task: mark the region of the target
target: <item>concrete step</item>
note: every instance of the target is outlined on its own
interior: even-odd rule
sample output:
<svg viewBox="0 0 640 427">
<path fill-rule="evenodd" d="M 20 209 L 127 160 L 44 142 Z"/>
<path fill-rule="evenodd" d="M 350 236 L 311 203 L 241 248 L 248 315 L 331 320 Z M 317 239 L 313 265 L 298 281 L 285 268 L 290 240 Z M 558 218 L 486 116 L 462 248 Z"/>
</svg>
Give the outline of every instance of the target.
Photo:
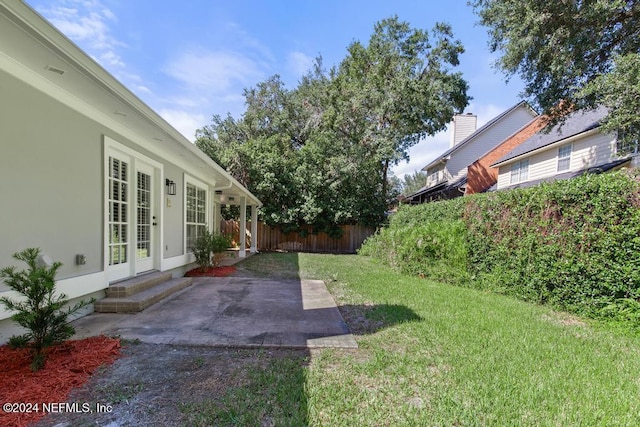
<svg viewBox="0 0 640 427">
<path fill-rule="evenodd" d="M 94 311 L 104 313 L 130 313 L 139 312 L 156 303 L 174 293 L 186 288 L 192 284 L 192 278 L 185 277 L 181 278 L 171 279 L 131 295 L 124 297 L 107 297 L 98 301 L 94 305 Z"/>
<path fill-rule="evenodd" d="M 172 277 L 171 272 L 153 272 L 122 281 L 113 283 L 107 288 L 106 293 L 107 297 L 118 298 L 128 297 L 167 281 Z"/>
</svg>

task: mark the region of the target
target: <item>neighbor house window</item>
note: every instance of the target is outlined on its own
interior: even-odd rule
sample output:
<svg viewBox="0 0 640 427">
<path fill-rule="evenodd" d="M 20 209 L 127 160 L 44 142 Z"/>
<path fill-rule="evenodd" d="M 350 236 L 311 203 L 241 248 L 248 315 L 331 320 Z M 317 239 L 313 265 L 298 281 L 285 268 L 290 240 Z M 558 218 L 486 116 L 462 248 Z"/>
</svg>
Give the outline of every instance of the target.
<svg viewBox="0 0 640 427">
<path fill-rule="evenodd" d="M 639 148 L 640 134 L 633 126 L 629 130 L 619 130 L 617 139 L 616 144 L 616 153 L 619 155 L 636 154 L 640 152 Z"/>
<path fill-rule="evenodd" d="M 206 190 L 190 183 L 187 183 L 186 190 L 186 246 L 188 252 L 193 252 L 196 240 L 206 231 Z"/>
<path fill-rule="evenodd" d="M 510 183 L 512 184 L 522 182 L 528 180 L 528 172 L 529 160 L 525 159 L 512 164 L 511 168 Z"/>
<path fill-rule="evenodd" d="M 558 152 L 558 156 L 557 171 L 565 171 L 570 169 L 570 165 L 571 153 L 572 150 L 571 145 L 565 145 L 567 146 L 560 147 Z"/>
<path fill-rule="evenodd" d="M 438 180 L 440 171 L 438 170 L 434 170 L 429 176 L 429 184 L 435 184 Z"/>
</svg>

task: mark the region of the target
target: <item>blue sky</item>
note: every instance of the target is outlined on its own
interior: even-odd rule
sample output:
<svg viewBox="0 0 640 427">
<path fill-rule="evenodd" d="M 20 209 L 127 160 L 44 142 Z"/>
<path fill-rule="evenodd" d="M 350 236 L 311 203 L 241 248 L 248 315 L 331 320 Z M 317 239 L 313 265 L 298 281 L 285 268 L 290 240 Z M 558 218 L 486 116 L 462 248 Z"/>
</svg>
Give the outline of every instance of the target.
<svg viewBox="0 0 640 427">
<path fill-rule="evenodd" d="M 478 19 L 465 0 L 429 1 L 421 0 L 231 0 L 188 0 L 180 2 L 141 0 L 25 0 L 29 4 L 190 140 L 194 139 L 195 130 L 210 123 L 214 114 L 240 116 L 244 110 L 242 91 L 278 73 L 289 88 L 294 88 L 315 57 L 321 54 L 326 67 L 338 64 L 345 57 L 347 45 L 356 40 L 367 43 L 376 22 L 395 15 L 415 28 L 431 29 L 436 22 L 448 22 L 466 49 L 459 68 L 470 85 L 471 102 L 465 111 L 477 114 L 479 126 L 518 102 L 522 84 L 516 77 L 506 84 L 504 76 L 492 67 L 496 57 L 487 50 L 487 29 L 476 24 Z M 420 169 L 448 147 L 448 134 L 444 132 L 417 144 L 410 152 L 411 161 L 397 166 L 394 170 L 399 177 Z"/>
</svg>

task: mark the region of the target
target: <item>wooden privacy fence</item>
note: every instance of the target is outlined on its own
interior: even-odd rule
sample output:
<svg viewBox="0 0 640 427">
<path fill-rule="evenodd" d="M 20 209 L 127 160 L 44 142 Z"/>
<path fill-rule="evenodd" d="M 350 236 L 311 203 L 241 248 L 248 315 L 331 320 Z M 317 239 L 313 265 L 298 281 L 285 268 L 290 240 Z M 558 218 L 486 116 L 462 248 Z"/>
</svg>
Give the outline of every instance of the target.
<svg viewBox="0 0 640 427">
<path fill-rule="evenodd" d="M 335 239 L 325 233 L 311 234 L 303 237 L 298 232 L 284 233 L 277 228 L 269 226 L 259 221 L 257 227 L 258 238 L 257 243 L 257 249 L 261 251 L 273 251 L 278 250 L 329 253 L 355 253 L 360 247 L 366 238 L 375 233 L 374 228 L 357 225 L 347 225 L 341 226 L 343 233 L 341 238 Z M 221 220 L 221 233 L 232 235 L 234 242 L 239 242 L 239 222 L 235 220 Z M 246 247 L 249 248 L 250 242 L 250 232 L 251 228 L 250 221 L 247 221 L 247 236 Z"/>
</svg>

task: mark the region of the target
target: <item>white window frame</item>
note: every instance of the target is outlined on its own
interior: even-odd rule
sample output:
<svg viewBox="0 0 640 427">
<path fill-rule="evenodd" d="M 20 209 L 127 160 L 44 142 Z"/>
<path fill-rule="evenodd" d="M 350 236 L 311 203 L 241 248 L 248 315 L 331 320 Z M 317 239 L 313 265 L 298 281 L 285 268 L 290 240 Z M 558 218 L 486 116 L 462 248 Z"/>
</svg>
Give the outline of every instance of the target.
<svg viewBox="0 0 640 427">
<path fill-rule="evenodd" d="M 208 221 L 207 221 L 210 215 L 210 208 L 211 198 L 209 192 L 209 186 L 203 182 L 185 174 L 184 185 L 184 253 L 189 255 L 193 253 L 189 240 L 189 229 L 192 225 L 196 227 L 196 240 L 198 236 L 197 230 L 203 227 L 209 229 Z M 195 215 L 196 213 L 195 221 L 190 220 L 190 213 L 188 208 L 189 204 L 188 200 L 189 196 L 188 186 L 195 186 L 196 191 L 201 190 L 204 196 L 204 210 L 201 219 L 197 217 L 198 213 L 196 210 Z"/>
<path fill-rule="evenodd" d="M 524 159 L 519 161 L 512 163 L 511 167 L 510 178 L 510 184 L 514 184 L 526 181 L 528 178 L 529 159 Z"/>
<path fill-rule="evenodd" d="M 559 172 L 566 171 L 570 170 L 571 162 L 572 146 L 573 145 L 570 144 L 559 147 L 558 151 L 557 164 L 557 171 Z"/>
<path fill-rule="evenodd" d="M 429 173 L 427 181 L 427 186 L 433 186 L 437 184 L 441 181 L 443 180 L 444 174 L 444 169 L 440 168 L 437 168 L 437 169 Z"/>
<path fill-rule="evenodd" d="M 636 134 L 634 139 L 630 142 L 623 143 L 622 139 L 625 133 L 622 129 L 617 131 L 616 146 L 616 154 L 620 156 L 633 155 L 640 153 L 640 136 Z"/>
</svg>

